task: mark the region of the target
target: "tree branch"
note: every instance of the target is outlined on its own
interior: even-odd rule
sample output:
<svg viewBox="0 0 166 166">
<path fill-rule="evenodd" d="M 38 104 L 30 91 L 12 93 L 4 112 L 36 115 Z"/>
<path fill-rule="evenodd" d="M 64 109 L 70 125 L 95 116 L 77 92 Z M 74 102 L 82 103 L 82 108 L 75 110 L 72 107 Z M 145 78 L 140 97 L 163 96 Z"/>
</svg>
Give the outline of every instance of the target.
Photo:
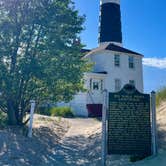
<svg viewBox="0 0 166 166">
<path fill-rule="evenodd" d="M 43 28 L 42 25 L 40 25 L 37 36 L 35 43 L 35 45 L 33 53 L 33 56 L 34 58 L 37 52 L 37 47 L 39 42 L 42 29 Z"/>
</svg>

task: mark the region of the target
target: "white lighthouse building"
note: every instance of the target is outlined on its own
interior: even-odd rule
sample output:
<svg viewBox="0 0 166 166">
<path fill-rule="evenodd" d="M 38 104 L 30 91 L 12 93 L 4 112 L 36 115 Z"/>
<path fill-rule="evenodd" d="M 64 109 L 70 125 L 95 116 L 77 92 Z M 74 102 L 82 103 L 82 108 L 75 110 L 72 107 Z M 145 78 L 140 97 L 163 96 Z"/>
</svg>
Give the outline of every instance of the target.
<svg viewBox="0 0 166 166">
<path fill-rule="evenodd" d="M 74 100 L 70 101 L 70 105 L 73 109 L 76 115 L 88 116 L 93 114 L 98 116 L 101 115 L 101 111 L 103 100 L 102 90 L 106 89 L 110 92 L 116 92 L 120 90 L 124 85 L 129 83 L 134 84 L 137 89 L 141 92 L 143 92 L 143 72 L 142 61 L 143 55 L 140 54 L 128 49 L 123 47 L 121 25 L 120 0 L 100 0 L 100 15 L 99 38 L 99 45 L 98 47 L 88 51 L 84 58 L 86 58 L 94 64 L 91 72 L 85 74 L 85 87 L 87 90 L 87 92 L 81 92 L 75 96 Z"/>
</svg>

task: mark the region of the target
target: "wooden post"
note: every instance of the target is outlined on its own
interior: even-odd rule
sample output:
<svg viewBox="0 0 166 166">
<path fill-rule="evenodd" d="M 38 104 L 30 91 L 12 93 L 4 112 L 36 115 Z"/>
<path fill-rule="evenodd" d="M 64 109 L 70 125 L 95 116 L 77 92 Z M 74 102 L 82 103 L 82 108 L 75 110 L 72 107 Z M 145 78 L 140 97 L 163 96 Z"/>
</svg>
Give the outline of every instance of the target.
<svg viewBox="0 0 166 166">
<path fill-rule="evenodd" d="M 102 166 L 106 166 L 106 154 L 107 156 L 106 151 L 106 126 L 107 126 L 106 122 L 107 116 L 106 118 L 107 112 L 107 90 L 104 90 L 103 93 L 103 101 L 102 116 Z"/>
<path fill-rule="evenodd" d="M 157 147 L 158 149 L 157 144 L 157 132 L 156 117 L 156 94 L 153 90 L 151 93 L 151 109 L 152 123 L 152 153 L 154 156 L 157 155 Z"/>
<path fill-rule="evenodd" d="M 35 107 L 35 102 L 36 101 L 32 100 L 30 102 L 31 105 L 30 116 L 29 128 L 28 137 L 30 137 L 31 139 L 32 135 L 32 131 L 33 123 L 33 119 Z"/>
</svg>

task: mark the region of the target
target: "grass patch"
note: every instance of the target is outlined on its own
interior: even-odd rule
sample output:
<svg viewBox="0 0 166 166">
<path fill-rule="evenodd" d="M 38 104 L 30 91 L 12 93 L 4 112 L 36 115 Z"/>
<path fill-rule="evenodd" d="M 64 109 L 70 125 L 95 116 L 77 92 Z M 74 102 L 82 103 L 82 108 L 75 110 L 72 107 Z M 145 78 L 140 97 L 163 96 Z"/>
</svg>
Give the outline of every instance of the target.
<svg viewBox="0 0 166 166">
<path fill-rule="evenodd" d="M 4 113 L 0 111 L 0 128 L 3 128 L 7 126 L 7 115 Z"/>
<path fill-rule="evenodd" d="M 36 112 L 37 114 L 49 116 L 55 116 L 59 117 L 60 122 L 61 121 L 61 117 L 67 118 L 71 118 L 75 116 L 74 115 L 72 109 L 69 107 L 50 107 L 52 108 L 46 107 L 39 107 Z"/>
<path fill-rule="evenodd" d="M 166 87 L 163 87 L 163 88 L 157 91 L 156 98 L 156 105 L 158 106 L 164 101 L 166 101 Z"/>
<path fill-rule="evenodd" d="M 51 116 L 56 116 L 61 117 L 70 118 L 74 117 L 74 115 L 71 108 L 69 107 L 54 107 L 49 110 Z"/>
<path fill-rule="evenodd" d="M 50 110 L 49 112 L 50 108 L 50 107 L 43 106 L 39 106 L 36 110 L 36 113 L 42 115 L 50 116 Z"/>
</svg>

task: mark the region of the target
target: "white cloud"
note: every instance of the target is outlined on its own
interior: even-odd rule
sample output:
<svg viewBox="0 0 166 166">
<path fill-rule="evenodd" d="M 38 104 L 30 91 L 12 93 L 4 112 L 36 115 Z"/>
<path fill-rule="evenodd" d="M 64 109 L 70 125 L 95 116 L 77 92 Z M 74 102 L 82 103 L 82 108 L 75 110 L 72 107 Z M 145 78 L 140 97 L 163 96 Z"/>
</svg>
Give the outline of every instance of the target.
<svg viewBox="0 0 166 166">
<path fill-rule="evenodd" d="M 166 69 L 166 57 L 164 58 L 144 58 L 143 61 L 143 65 L 147 66 L 154 67 L 162 69 Z"/>
</svg>

